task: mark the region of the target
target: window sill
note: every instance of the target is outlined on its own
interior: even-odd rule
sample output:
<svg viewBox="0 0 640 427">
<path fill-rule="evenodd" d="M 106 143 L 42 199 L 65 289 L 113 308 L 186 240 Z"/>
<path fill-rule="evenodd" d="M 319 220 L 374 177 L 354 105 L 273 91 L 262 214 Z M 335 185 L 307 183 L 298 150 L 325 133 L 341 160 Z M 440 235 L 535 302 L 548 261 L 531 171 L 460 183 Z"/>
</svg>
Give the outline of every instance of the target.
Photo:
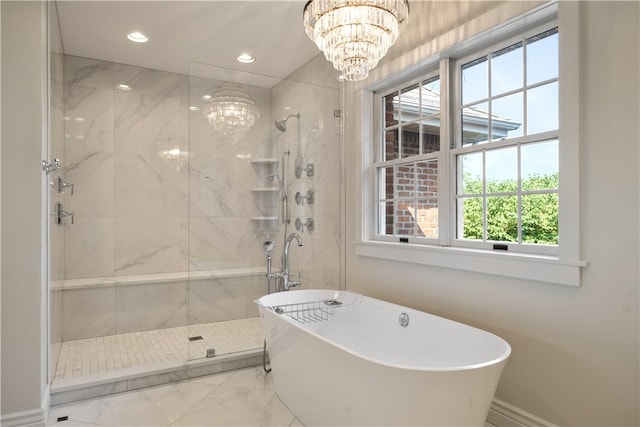
<svg viewBox="0 0 640 427">
<path fill-rule="evenodd" d="M 460 248 L 419 245 L 372 241 L 355 243 L 355 255 L 362 256 L 447 268 L 543 282 L 577 287 L 581 286 L 581 269 L 588 266 L 588 261 L 570 261 L 560 260 L 556 257 L 509 253 L 497 253 L 489 251 Z"/>
</svg>

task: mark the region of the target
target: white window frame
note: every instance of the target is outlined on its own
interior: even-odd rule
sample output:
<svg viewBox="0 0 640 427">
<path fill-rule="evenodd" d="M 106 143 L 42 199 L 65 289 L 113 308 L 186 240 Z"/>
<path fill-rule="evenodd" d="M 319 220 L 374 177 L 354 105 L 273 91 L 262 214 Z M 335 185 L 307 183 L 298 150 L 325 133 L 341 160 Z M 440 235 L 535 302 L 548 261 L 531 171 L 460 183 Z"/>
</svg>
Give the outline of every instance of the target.
<svg viewBox="0 0 640 427">
<path fill-rule="evenodd" d="M 374 239 L 376 223 L 375 214 L 372 210 L 376 178 L 373 166 L 374 154 L 372 144 L 363 143 L 359 154 L 362 162 L 363 174 L 355 180 L 362 190 L 362 198 L 357 205 L 359 215 L 355 246 L 356 255 L 413 263 L 572 286 L 581 286 L 581 269 L 589 264 L 580 257 L 579 112 L 575 105 L 580 105 L 579 32 L 580 3 L 560 2 L 545 5 L 487 32 L 448 49 L 445 56 L 461 57 L 488 44 L 493 45 L 513 34 L 522 33 L 523 26 L 529 29 L 556 18 L 560 33 L 559 42 L 559 117 L 559 151 L 561 186 L 560 190 L 559 231 L 561 244 L 556 254 L 546 255 L 495 251 L 462 247 L 419 245 L 414 242 L 402 243 Z M 381 91 L 398 82 L 406 82 L 424 70 L 434 69 L 438 63 L 442 67 L 452 67 L 451 62 L 443 61 L 437 56 L 421 61 L 420 71 L 413 67 L 385 77 L 358 91 L 355 106 L 360 115 L 358 132 L 361 141 L 372 141 L 373 128 L 371 121 L 374 109 L 374 91 Z M 455 171 L 448 159 L 442 163 L 439 159 L 439 170 L 450 175 Z M 440 239 L 450 239 L 450 229 L 438 234 Z M 441 86 L 451 73 L 440 71 Z M 441 185 L 440 193 L 450 196 L 452 190 Z M 447 202 L 440 209 L 452 209 L 451 203 Z M 441 135 L 442 139 L 450 140 L 449 135 Z M 452 217 L 447 211 L 440 214 Z M 450 180 L 439 180 L 441 184 Z"/>
<path fill-rule="evenodd" d="M 455 112 L 452 118 L 452 126 L 455 131 L 448 158 L 450 162 L 450 173 L 449 178 L 451 183 L 456 183 L 459 178 L 459 168 L 456 163 L 458 155 L 463 154 L 480 152 L 484 156 L 490 150 L 508 147 L 517 147 L 518 153 L 525 144 L 555 140 L 559 140 L 561 145 L 558 129 L 550 131 L 509 138 L 505 140 L 493 140 L 474 146 L 463 146 L 459 132 L 462 127 L 460 110 L 462 106 L 457 104 L 451 106 Z M 450 227 L 451 245 L 461 247 L 491 250 L 493 244 L 506 245 L 509 251 L 533 254 L 554 256 L 558 254 L 559 245 L 550 245 L 489 241 L 479 241 L 458 238 L 456 217 L 454 213 L 458 208 L 456 202 L 458 196 L 455 185 L 450 185 L 450 194 L 448 199 L 451 203 Z M 466 55 L 453 59 L 456 83 L 452 86 L 454 100 L 460 100 L 462 87 L 460 80 L 460 70 L 462 65 L 484 56 L 489 56 L 494 52 L 528 38 L 545 32 L 558 26 L 557 19 L 521 31 L 510 37 L 500 39 L 495 43 Z M 559 78 L 555 78 L 529 85 L 525 80 L 522 87 L 518 89 L 525 96 L 532 87 L 539 87 L 549 83 L 553 80 L 558 83 Z M 525 100 L 523 107 L 523 118 L 527 117 L 527 104 Z M 514 91 L 498 94 L 498 98 L 506 96 Z M 526 58 L 523 58 L 523 70 L 526 74 Z M 497 98 L 488 93 L 486 101 Z M 541 191 L 542 195 L 555 192 L 553 191 Z M 514 195 L 521 195 L 520 189 Z M 528 123 L 525 118 L 523 126 Z M 488 78 L 491 80 L 490 69 Z M 488 197 L 486 192 L 483 197 Z"/>
<path fill-rule="evenodd" d="M 442 215 L 442 206 L 446 206 L 449 202 L 448 196 L 441 189 L 446 176 L 441 169 L 447 170 L 447 159 L 444 154 L 446 151 L 443 146 L 448 139 L 449 131 L 449 126 L 442 126 L 443 123 L 449 124 L 449 109 L 443 107 L 443 101 L 441 97 L 440 106 L 440 119 L 441 125 L 440 150 L 436 152 L 391 160 L 380 159 L 376 161 L 376 156 L 382 155 L 383 149 L 382 144 L 384 140 L 377 135 L 373 137 L 374 164 L 374 175 L 379 167 L 388 167 L 426 161 L 436 160 L 438 164 L 438 183 L 439 187 L 438 198 L 439 211 Z M 384 96 L 395 91 L 397 92 L 416 84 L 438 77 L 442 88 L 443 79 L 441 74 L 442 70 L 438 68 L 432 68 L 416 79 L 397 85 L 384 93 L 378 93 L 374 94 L 375 103 L 379 106 Z M 401 236 L 410 243 L 442 244 L 442 236 L 447 234 L 446 222 L 438 221 L 438 238 L 419 237 L 408 235 Z M 385 130 L 384 117 L 385 111 L 381 109 L 378 114 L 374 114 L 374 128 L 376 133 Z M 382 235 L 373 230 L 373 239 L 380 241 L 397 242 L 400 235 Z M 379 179 L 376 177 L 376 183 L 373 187 L 373 201 L 379 199 Z M 374 224 L 379 225 L 379 208 L 375 214 Z M 443 81 L 448 82 L 448 75 Z M 399 144 L 399 150 L 403 149 Z"/>
</svg>

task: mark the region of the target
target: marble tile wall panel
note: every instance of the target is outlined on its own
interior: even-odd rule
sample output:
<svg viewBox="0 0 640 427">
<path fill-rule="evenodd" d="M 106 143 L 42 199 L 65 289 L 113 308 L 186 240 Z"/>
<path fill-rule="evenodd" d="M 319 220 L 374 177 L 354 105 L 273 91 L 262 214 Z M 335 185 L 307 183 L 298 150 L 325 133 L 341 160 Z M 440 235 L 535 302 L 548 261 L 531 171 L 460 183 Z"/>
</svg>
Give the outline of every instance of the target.
<svg viewBox="0 0 640 427">
<path fill-rule="evenodd" d="M 65 210 L 75 213 L 73 225 L 67 217 L 64 225 L 65 233 L 64 274 L 65 278 L 77 278 L 109 275 L 113 274 L 113 80 L 114 65 L 108 62 L 70 56 L 64 57 L 64 131 L 65 135 L 64 158 L 64 180 L 74 184 L 74 194 L 67 190 L 64 196 Z"/>
<path fill-rule="evenodd" d="M 100 60 L 69 55 L 65 55 L 64 74 L 64 82 L 71 91 L 78 89 L 77 85 L 81 85 L 98 88 L 107 88 L 112 89 L 114 86 L 114 72 L 116 64 Z"/>
<path fill-rule="evenodd" d="M 66 279 L 75 278 L 83 278 L 109 276 L 113 274 L 114 268 L 113 260 L 114 246 L 114 226 L 112 217 L 85 217 L 79 216 L 74 219 L 74 225 L 68 221 L 64 224 L 65 230 L 65 275 Z"/>
<path fill-rule="evenodd" d="M 185 218 L 173 217 L 115 217 L 114 222 L 113 241 L 114 239 L 113 256 L 114 261 L 113 270 L 116 275 L 123 275 L 153 273 L 176 272 L 186 271 L 187 265 L 186 261 L 187 257 L 183 249 L 183 235 L 186 225 Z"/>
<path fill-rule="evenodd" d="M 237 219 L 229 217 L 191 217 L 189 221 L 189 270 L 194 271 L 224 269 L 236 267 L 236 244 L 237 234 L 241 229 L 241 223 Z"/>
<path fill-rule="evenodd" d="M 63 316 L 63 340 L 67 341 L 111 335 L 115 333 L 115 287 L 105 287 L 103 288 L 96 288 L 65 290 L 63 293 L 63 303 L 64 307 Z"/>
<path fill-rule="evenodd" d="M 266 276 L 261 275 L 246 277 L 245 281 L 246 293 L 245 301 L 246 313 L 246 317 L 255 317 L 259 316 L 258 308 L 255 301 L 268 293 Z M 272 280 L 272 282 L 272 288 L 274 285 Z"/>
<path fill-rule="evenodd" d="M 204 280 L 191 281 L 188 288 L 189 298 L 189 325 L 230 320 L 243 319 L 246 317 L 246 291 L 247 279 L 244 277 L 234 277 L 230 278 L 219 278 Z"/>
<path fill-rule="evenodd" d="M 115 326 L 117 334 L 175 327 L 186 325 L 186 319 L 187 309 L 186 305 L 187 297 L 187 281 L 179 281 L 178 282 L 117 286 L 115 293 L 116 297 L 115 314 L 116 321 Z"/>
<path fill-rule="evenodd" d="M 62 332 L 65 341 L 104 336 L 114 334 L 120 334 L 222 321 L 234 320 L 257 316 L 258 312 L 253 301 L 266 293 L 266 279 L 261 275 L 244 276 L 146 284 L 137 284 L 57 290 L 65 307 Z"/>
</svg>

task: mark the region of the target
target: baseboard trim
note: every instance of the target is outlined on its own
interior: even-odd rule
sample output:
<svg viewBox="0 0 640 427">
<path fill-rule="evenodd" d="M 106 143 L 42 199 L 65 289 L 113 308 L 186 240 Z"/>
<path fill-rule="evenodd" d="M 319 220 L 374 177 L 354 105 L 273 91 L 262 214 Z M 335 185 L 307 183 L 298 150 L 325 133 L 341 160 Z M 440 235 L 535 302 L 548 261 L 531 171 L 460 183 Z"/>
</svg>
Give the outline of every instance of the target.
<svg viewBox="0 0 640 427">
<path fill-rule="evenodd" d="M 40 408 L 17 412 L 7 414 L 3 414 L 0 418 L 0 425 L 3 427 L 41 426 L 45 426 L 49 415 L 50 407 L 50 385 L 47 383 L 43 396 Z"/>
<path fill-rule="evenodd" d="M 494 398 L 487 418 L 487 422 L 497 427 L 557 427 L 552 423 L 537 416 L 505 402 Z"/>
<path fill-rule="evenodd" d="M 0 423 L 3 427 L 14 427 L 34 425 L 35 426 L 46 426 L 46 421 L 45 410 L 41 408 L 11 413 L 2 415 Z"/>
</svg>

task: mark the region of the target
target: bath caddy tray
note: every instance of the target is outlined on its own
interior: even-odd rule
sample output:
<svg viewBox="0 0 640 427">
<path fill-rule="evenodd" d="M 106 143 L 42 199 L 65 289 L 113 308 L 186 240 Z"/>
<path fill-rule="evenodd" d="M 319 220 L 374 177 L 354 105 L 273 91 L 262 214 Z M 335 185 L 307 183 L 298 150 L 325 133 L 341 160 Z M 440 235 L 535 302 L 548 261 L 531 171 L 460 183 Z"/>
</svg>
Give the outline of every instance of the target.
<svg viewBox="0 0 640 427">
<path fill-rule="evenodd" d="M 274 306 L 270 308 L 277 314 L 284 314 L 301 323 L 305 323 L 320 322 L 328 320 L 334 313 L 335 309 L 339 308 L 345 304 L 337 299 L 326 299 L 321 301 L 298 303 Z"/>
</svg>

